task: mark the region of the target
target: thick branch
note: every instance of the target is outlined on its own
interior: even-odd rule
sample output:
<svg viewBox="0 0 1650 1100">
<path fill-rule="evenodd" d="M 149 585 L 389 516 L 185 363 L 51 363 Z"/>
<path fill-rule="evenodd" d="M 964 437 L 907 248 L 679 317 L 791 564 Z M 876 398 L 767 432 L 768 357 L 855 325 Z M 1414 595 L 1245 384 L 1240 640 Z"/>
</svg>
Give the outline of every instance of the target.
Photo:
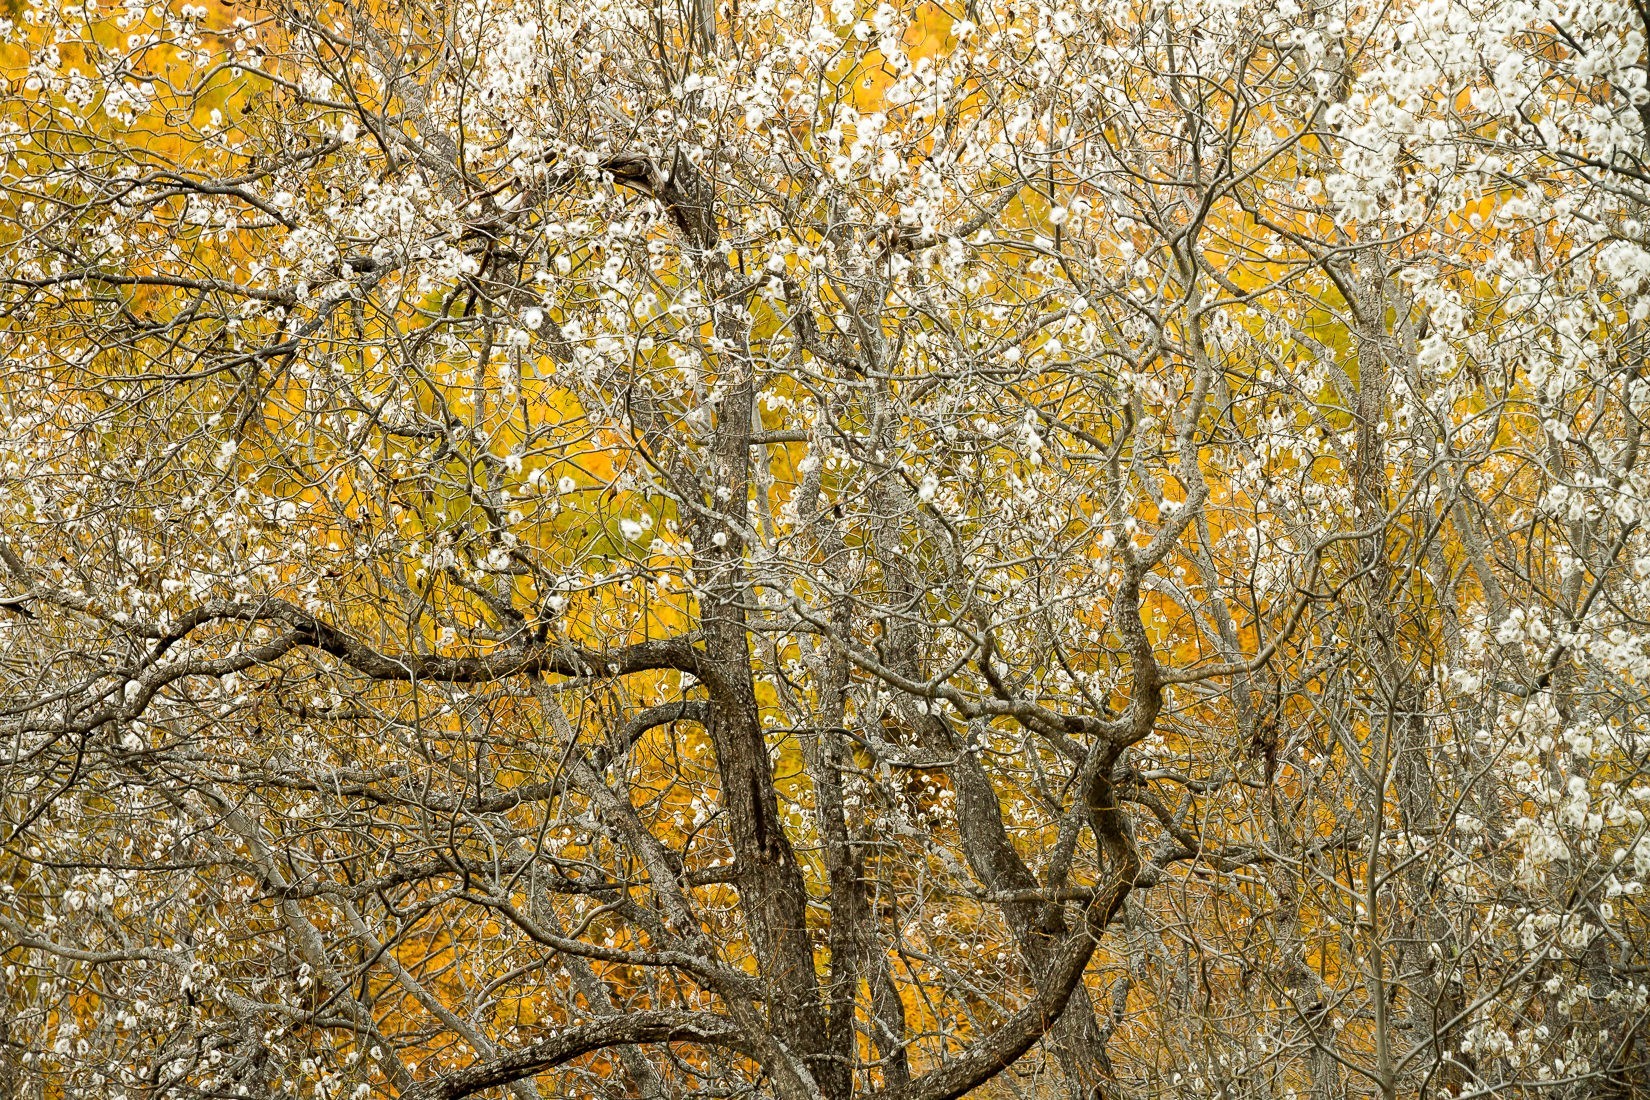
<svg viewBox="0 0 1650 1100">
<path fill-rule="evenodd" d="M 585 1023 L 535 1043 L 416 1086 L 402 1094 L 403 1100 L 458 1100 L 478 1092 L 528 1078 L 595 1051 L 618 1046 L 682 1041 L 742 1049 L 744 1044 L 733 1022 L 713 1014 L 672 1011 L 641 1011 Z"/>
</svg>

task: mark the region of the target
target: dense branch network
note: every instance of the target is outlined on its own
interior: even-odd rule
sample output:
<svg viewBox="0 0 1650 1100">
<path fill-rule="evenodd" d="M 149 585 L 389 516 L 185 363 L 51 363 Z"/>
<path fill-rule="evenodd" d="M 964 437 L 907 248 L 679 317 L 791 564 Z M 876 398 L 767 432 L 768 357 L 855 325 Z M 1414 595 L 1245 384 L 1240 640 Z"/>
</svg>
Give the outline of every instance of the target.
<svg viewBox="0 0 1650 1100">
<path fill-rule="evenodd" d="M 779 1100 L 1495 1095 L 1625 1098 L 1645 1090 L 1644 885 L 1650 878 L 1643 431 L 1650 254 L 1643 160 L 1650 15 L 1616 0 L 1564 11 L 1502 0 L 1362 4 L 898 3 L 284 3 L 36 7 L 0 24 L 0 468 L 0 1091 L 26 1096 L 774 1097 Z"/>
</svg>

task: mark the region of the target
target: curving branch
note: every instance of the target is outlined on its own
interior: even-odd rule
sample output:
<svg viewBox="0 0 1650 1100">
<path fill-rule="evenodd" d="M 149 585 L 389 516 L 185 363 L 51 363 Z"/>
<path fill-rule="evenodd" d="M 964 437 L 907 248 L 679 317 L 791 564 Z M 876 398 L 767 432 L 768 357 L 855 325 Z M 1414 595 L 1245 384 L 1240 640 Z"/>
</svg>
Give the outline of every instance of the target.
<svg viewBox="0 0 1650 1100">
<path fill-rule="evenodd" d="M 402 1094 L 402 1100 L 458 1100 L 481 1091 L 523 1080 L 595 1051 L 625 1045 L 687 1042 L 749 1051 L 742 1034 L 732 1021 L 714 1014 L 676 1011 L 643 1011 L 611 1017 L 579 1025 L 527 1046 L 417 1085 Z"/>
</svg>

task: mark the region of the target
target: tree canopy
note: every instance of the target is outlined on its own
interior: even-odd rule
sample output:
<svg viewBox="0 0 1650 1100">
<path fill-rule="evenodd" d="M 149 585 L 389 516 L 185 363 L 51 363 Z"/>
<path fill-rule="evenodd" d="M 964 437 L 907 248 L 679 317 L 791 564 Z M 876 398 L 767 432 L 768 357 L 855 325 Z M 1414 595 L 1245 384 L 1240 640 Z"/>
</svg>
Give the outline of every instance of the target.
<svg viewBox="0 0 1650 1100">
<path fill-rule="evenodd" d="M 846 1100 L 1650 1096 L 1650 829 L 1650 477 L 1639 457 L 1650 394 L 1650 10 L 1635 0 L 957 0 L 582 0 L 254 0 L 253 4 L 20 0 L 0 24 L 0 1091 L 29 1098 L 746 1098 Z"/>
</svg>

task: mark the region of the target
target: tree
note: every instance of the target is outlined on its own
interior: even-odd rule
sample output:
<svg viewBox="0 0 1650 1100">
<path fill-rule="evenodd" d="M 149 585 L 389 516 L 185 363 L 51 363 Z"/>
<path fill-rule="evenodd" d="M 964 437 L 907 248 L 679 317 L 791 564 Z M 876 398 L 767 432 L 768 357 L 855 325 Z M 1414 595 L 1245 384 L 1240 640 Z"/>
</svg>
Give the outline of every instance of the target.
<svg viewBox="0 0 1650 1100">
<path fill-rule="evenodd" d="M 943 1100 L 964 1095 L 1631 1095 L 1644 1088 L 1644 629 L 1637 434 L 1642 413 L 1645 22 L 1623 6 L 1579 14 L 1500 0 L 1406 5 L 850 4 L 310 4 L 260 9 L 25 7 L 9 32 L 1 538 L 6 638 L 0 908 L 6 1082 L 20 1095 L 716 1095 Z"/>
</svg>

